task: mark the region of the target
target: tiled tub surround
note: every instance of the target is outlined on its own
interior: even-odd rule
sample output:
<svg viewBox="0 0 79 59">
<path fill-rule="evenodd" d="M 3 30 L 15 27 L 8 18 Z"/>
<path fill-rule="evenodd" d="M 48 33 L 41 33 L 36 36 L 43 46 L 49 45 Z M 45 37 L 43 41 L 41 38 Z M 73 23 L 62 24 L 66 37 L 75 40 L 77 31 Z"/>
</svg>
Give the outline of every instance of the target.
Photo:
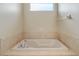
<svg viewBox="0 0 79 59">
<path fill-rule="evenodd" d="M 5 29 L 5 25 L 4 27 L 5 30 L 8 29 L 6 30 L 8 31 L 4 31 L 3 29 L 3 27 L 1 33 L 2 33 L 6 34 L 5 36 L 4 34 L 3 37 L 6 36 L 8 36 L 6 35 L 8 34 L 7 33 L 12 36 L 16 34 L 14 33 L 21 33 L 22 31 L 26 33 L 27 33 L 27 34 L 23 34 L 23 37 L 26 38 L 28 37 L 29 38 L 29 37 L 36 38 L 36 35 L 32 35 L 34 32 L 38 33 L 39 31 L 45 34 L 47 34 L 45 38 L 49 38 L 51 36 L 47 36 L 49 35 L 45 32 L 49 32 L 51 31 L 51 33 L 53 32 L 57 32 L 56 24 L 57 26 L 57 24 L 60 25 L 63 25 L 63 27 L 62 26 L 58 26 L 63 28 L 60 29 L 63 29 L 61 30 L 62 32 L 64 28 L 66 30 L 67 30 L 66 27 L 66 25 L 68 29 L 71 28 L 70 31 L 73 29 L 73 27 L 73 26 L 72 26 L 69 25 L 73 25 L 76 24 L 75 23 L 73 24 L 70 19 L 70 21 L 65 21 L 63 24 L 60 23 L 60 24 L 58 24 L 56 21 L 56 18 L 55 19 L 56 15 L 49 12 L 45 13 L 45 14 L 44 16 L 43 13 L 39 14 L 40 16 L 39 16 L 40 18 L 38 19 L 39 18 L 35 16 L 38 15 L 38 13 L 39 12 L 32 13 L 31 12 L 29 16 L 28 14 L 28 10 L 27 12 L 26 10 L 30 8 L 25 8 L 24 6 L 25 10 L 25 11 L 22 12 L 25 12 L 25 17 L 23 16 L 25 20 L 23 21 L 18 19 L 16 23 L 16 19 L 19 17 L 18 14 L 20 15 L 20 13 L 15 14 L 14 13 L 15 17 L 13 17 L 10 15 L 12 18 L 10 19 L 10 17 L 8 17 L 8 20 L 5 20 L 8 21 L 12 19 L 13 19 L 12 21 L 8 23 L 6 21 L 6 24 L 4 25 L 9 24 L 8 25 L 11 24 L 12 24 L 12 26 L 10 25 L 10 27 L 9 29 L 7 26 L 6 29 Z M 33 40 L 31 39 L 25 39 L 23 40 L 11 49 L 7 49 L 9 50 L 3 52 L 5 56 L 6 55 L 74 55 L 74 52 L 71 51 L 71 49 L 67 49 L 60 41 L 51 39 L 33 39 Z M 64 42 L 66 45 L 66 42 L 68 46 L 72 48 L 72 49 L 76 47 L 78 48 L 78 44 L 78 40 L 74 40 L 72 37 L 70 40 L 70 36 L 66 36 L 62 34 L 61 35 L 60 34 L 61 38 L 60 40 Z M 5 41 L 0 40 L 5 43 L 1 44 L 4 46 L 1 48 L 5 49 L 8 48 L 14 44 L 16 42 L 17 44 L 18 40 L 19 39 L 15 39 L 14 36 L 12 40 L 12 38 L 4 40 Z M 76 32 L 78 33 L 77 30 L 78 30 L 78 26 L 77 28 L 76 27 L 75 25 L 74 27 L 75 30 L 76 28 L 77 29 Z M 43 20 L 41 19 L 42 14 L 43 15 Z M 5 24 L 1 22 L 1 26 Z M 32 34 L 27 35 L 29 33 L 26 32 L 30 32 Z M 73 11 L 75 9 L 73 5 L 72 7 L 73 7 Z M 50 35 L 55 37 L 57 36 L 54 35 Z M 47 18 L 51 18 L 50 22 L 49 19 Z M 73 16 L 79 16 L 77 15 L 73 14 L 75 15 Z M 13 22 L 14 20 L 15 18 L 15 23 Z M 62 7 L 62 11 L 63 13 L 63 8 Z M 67 10 L 65 9 L 64 9 L 65 12 Z M 68 22 L 67 25 L 65 22 Z M 72 6 L 68 5 L 69 6 L 70 6 L 69 8 Z M 3 21 L 7 18 L 4 17 L 5 19 Z M 28 6 L 29 5 L 25 6 L 28 7 Z M 40 28 L 37 27 L 41 26 L 40 27 Z M 76 31 L 74 31 L 71 32 L 75 32 Z M 3 11 L 4 12 L 6 9 Z M 77 24 L 78 20 L 76 23 Z M 49 22 L 50 24 L 47 23 Z M 45 23 L 44 25 L 42 24 Z M 36 25 L 38 24 L 39 26 Z M 70 27 L 69 27 L 67 26 L 71 26 Z M 11 28 L 12 28 L 12 30 L 10 29 Z M 72 8 L 70 9 L 72 10 Z M 51 17 L 53 16 L 53 18 Z M 29 26 L 30 24 L 30 28 Z M 37 32 L 36 31 L 37 28 Z M 43 38 L 43 36 L 41 37 Z M 76 44 L 77 46 L 75 46 Z M 33 17 L 30 17 L 31 16 Z M 45 30 L 46 28 L 46 31 Z M 69 34 L 69 31 L 68 32 Z"/>
<path fill-rule="evenodd" d="M 46 56 L 44 55 L 51 56 L 55 56 L 59 55 L 57 56 L 62 55 L 60 56 L 65 55 L 75 55 L 75 53 L 67 48 L 67 47 L 58 40 L 56 39 L 25 39 L 21 41 L 11 49 L 6 51 L 5 50 L 3 55 L 16 55 L 21 56 L 19 55 L 23 56 L 27 56 L 25 55 L 30 56 L 28 55 L 33 56 L 40 56 L 38 55 L 44 56 L 42 55 Z"/>
</svg>

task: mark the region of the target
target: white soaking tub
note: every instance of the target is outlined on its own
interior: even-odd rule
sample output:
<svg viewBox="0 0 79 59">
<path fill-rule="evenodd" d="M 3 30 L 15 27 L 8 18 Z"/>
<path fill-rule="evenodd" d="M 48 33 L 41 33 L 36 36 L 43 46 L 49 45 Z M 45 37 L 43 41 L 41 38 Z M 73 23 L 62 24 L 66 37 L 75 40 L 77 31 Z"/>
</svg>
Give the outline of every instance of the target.
<svg viewBox="0 0 79 59">
<path fill-rule="evenodd" d="M 17 45 L 12 48 L 12 49 L 19 50 L 46 50 L 51 49 L 49 50 L 55 49 L 56 51 L 56 49 L 60 50 L 64 49 L 68 49 L 66 46 L 57 39 L 25 39 L 23 40 L 17 44 Z"/>
</svg>

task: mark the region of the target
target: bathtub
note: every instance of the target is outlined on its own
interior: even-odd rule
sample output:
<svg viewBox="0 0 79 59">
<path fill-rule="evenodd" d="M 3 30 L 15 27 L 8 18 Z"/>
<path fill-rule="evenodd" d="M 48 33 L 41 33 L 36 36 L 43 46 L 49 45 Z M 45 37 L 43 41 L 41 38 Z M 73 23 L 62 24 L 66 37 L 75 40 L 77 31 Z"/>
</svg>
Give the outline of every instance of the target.
<svg viewBox="0 0 79 59">
<path fill-rule="evenodd" d="M 25 39 L 23 40 L 16 45 L 11 49 L 16 50 L 53 50 L 51 49 L 55 50 L 53 49 L 57 50 L 61 50 L 64 49 L 62 50 L 67 49 L 65 50 L 69 49 L 62 43 L 57 39 Z"/>
</svg>

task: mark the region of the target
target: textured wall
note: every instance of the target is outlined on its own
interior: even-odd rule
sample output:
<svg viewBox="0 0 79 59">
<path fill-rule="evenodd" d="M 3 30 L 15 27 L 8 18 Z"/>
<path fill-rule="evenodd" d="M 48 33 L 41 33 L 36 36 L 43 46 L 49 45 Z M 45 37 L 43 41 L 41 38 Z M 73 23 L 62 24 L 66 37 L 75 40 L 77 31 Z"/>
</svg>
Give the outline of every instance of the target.
<svg viewBox="0 0 79 59">
<path fill-rule="evenodd" d="M 58 22 L 60 30 L 60 39 L 70 48 L 76 51 L 78 51 L 79 47 L 79 7 L 78 9 L 79 5 L 79 4 L 75 3 L 67 4 L 69 3 L 62 3 L 64 4 L 59 4 L 59 14 L 60 18 L 59 16 L 60 20 L 59 18 Z M 68 16 L 68 14 L 71 14 L 72 18 L 73 19 L 69 19 L 65 16 Z"/>
<path fill-rule="evenodd" d="M 23 27 L 22 29 L 23 26 L 22 21 L 23 23 L 21 15 L 21 5 L 20 4 L 16 4 L 12 3 L 14 4 L 9 3 L 11 4 L 7 3 L 2 4 L 4 3 L 0 4 L 0 33 L 1 47 L 3 49 L 7 49 L 8 48 L 18 41 L 19 40 L 15 39 L 19 34 L 20 36 L 23 31 Z"/>
</svg>

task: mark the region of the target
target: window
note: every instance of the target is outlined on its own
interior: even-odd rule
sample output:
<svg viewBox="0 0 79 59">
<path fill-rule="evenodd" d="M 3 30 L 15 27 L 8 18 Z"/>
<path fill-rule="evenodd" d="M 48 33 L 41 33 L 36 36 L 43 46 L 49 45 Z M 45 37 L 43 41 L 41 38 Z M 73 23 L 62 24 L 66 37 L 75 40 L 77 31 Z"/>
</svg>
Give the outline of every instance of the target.
<svg viewBox="0 0 79 59">
<path fill-rule="evenodd" d="M 39 4 L 35 3 L 31 3 L 30 6 L 30 11 L 53 11 L 53 4 L 51 3 L 37 3 Z"/>
</svg>

